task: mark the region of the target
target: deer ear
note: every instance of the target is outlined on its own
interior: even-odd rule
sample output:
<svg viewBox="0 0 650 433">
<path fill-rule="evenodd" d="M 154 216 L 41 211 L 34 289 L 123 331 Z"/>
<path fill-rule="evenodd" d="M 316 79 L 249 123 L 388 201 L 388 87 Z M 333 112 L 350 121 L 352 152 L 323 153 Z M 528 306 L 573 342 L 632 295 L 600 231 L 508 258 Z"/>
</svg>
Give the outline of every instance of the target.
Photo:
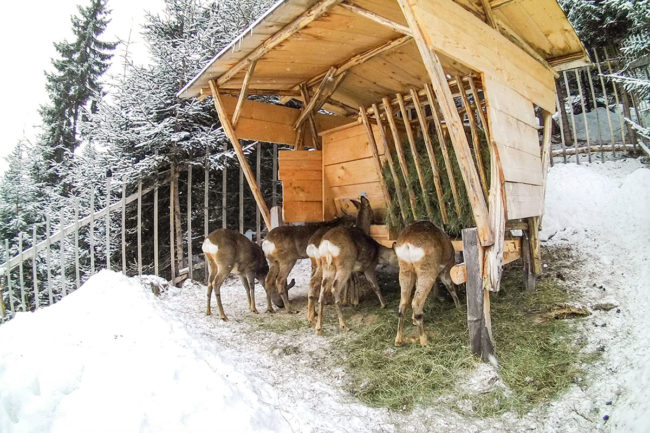
<svg viewBox="0 0 650 433">
<path fill-rule="evenodd" d="M 361 203 L 359 201 L 352 199 L 350 199 L 350 202 L 354 205 L 357 210 L 361 208 Z"/>
<path fill-rule="evenodd" d="M 361 203 L 365 205 L 369 205 L 369 201 L 365 193 L 363 193 L 360 198 Z"/>
</svg>

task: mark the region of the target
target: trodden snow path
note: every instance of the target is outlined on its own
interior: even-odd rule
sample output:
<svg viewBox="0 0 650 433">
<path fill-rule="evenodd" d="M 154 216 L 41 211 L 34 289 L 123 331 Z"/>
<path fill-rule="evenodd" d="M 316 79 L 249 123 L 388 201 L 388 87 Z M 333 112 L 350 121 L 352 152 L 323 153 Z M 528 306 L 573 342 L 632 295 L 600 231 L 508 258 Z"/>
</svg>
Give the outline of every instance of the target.
<svg viewBox="0 0 650 433">
<path fill-rule="evenodd" d="M 650 424 L 649 304 L 650 210 L 650 171 L 634 159 L 578 166 L 558 164 L 550 170 L 542 237 L 548 245 L 569 245 L 585 257 L 582 273 L 573 282 L 584 305 L 605 302 L 616 303 L 621 313 L 596 311 L 590 318 L 577 322 L 589 342 L 588 350 L 604 349 L 603 359 L 589 368 L 586 385 L 573 387 L 551 404 L 540 407 L 521 418 L 511 412 L 495 419 L 472 419 L 442 405 L 404 413 L 368 408 L 343 391 L 347 376 L 339 361 L 331 355 L 331 339 L 296 330 L 279 333 L 268 330 L 261 319 L 248 311 L 245 293 L 236 277 L 229 278 L 222 288 L 223 303 L 230 322 L 221 322 L 217 315 L 205 316 L 205 287 L 196 283 L 169 289 L 157 298 L 148 290 L 155 277 L 129 278 L 104 270 L 90 279 L 81 289 L 54 305 L 34 313 L 18 313 L 16 318 L 0 327 L 0 432 L 204 432 L 208 431 L 381 432 L 500 432 L 507 431 L 580 432 L 603 431 L 645 432 Z M 484 363 L 458 388 L 480 390 L 494 385 L 498 372 Z M 299 304 L 305 302 L 309 273 L 308 261 L 300 261 L 290 276 L 297 279 L 290 296 Z M 259 311 L 264 311 L 265 297 L 259 284 L 256 297 Z M 306 320 L 303 307 L 294 320 Z M 284 311 L 272 319 L 289 320 Z"/>
</svg>

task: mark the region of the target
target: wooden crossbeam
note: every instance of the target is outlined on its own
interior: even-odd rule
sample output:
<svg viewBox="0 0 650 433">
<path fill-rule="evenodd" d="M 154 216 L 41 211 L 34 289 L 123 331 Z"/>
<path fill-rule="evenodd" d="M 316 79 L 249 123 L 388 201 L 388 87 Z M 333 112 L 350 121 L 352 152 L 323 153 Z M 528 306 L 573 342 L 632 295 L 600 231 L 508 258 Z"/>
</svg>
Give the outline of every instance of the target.
<svg viewBox="0 0 650 433">
<path fill-rule="evenodd" d="M 477 172 L 472 163 L 472 157 L 468 142 L 464 132 L 463 125 L 459 115 L 444 71 L 440 60 L 428 43 L 418 23 L 412 7 L 407 0 L 397 0 L 411 29 L 419 51 L 432 83 L 433 89 L 440 104 L 442 113 L 446 123 L 460 169 L 471 206 L 474 219 L 478 229 L 478 235 L 481 245 L 485 246 L 494 244 L 494 236 L 489 224 L 487 204 L 481 191 L 481 187 Z"/>
<path fill-rule="evenodd" d="M 257 62 L 258 61 L 254 60 L 250 62 L 250 65 L 243 81 L 239 97 L 233 114 L 232 121 L 233 128 L 236 127 L 243 105 L 244 101 L 246 100 L 249 83 L 255 68 Z"/>
<path fill-rule="evenodd" d="M 490 4 L 489 0 L 480 0 L 484 11 L 486 16 L 486 19 L 489 25 L 494 28 L 498 30 L 496 19 L 494 16 L 492 8 Z"/>
<path fill-rule="evenodd" d="M 348 1 L 344 1 L 340 6 L 354 13 L 364 17 L 384 26 L 388 27 L 396 32 L 400 33 L 411 36 L 411 32 L 408 27 L 395 22 L 380 15 L 374 12 L 359 6 Z"/>
<path fill-rule="evenodd" d="M 310 112 L 308 116 L 310 133 L 311 133 L 313 145 L 315 149 L 320 150 L 321 148 L 320 142 L 314 117 L 313 112 Z M 305 84 L 300 84 L 300 90 L 302 99 L 305 104 L 309 104 L 310 100 L 309 92 Z"/>
<path fill-rule="evenodd" d="M 248 65 L 248 61 L 258 60 L 266 54 L 291 36 L 322 16 L 343 0 L 322 0 L 303 13 L 272 36 L 218 78 L 216 83 L 218 87 L 221 87 L 237 74 L 241 70 Z"/>
<path fill-rule="evenodd" d="M 321 81 L 319 86 L 315 91 L 310 101 L 306 102 L 298 118 L 292 127 L 297 130 L 308 115 L 312 114 L 315 108 L 318 101 L 325 92 L 327 88 L 331 88 L 334 82 L 333 77 L 337 69 L 336 67 L 332 66 L 327 72 Z M 326 98 L 329 97 L 331 93 L 324 97 Z"/>
<path fill-rule="evenodd" d="M 216 81 L 212 79 L 209 83 L 213 96 L 215 108 L 224 131 L 232 143 L 241 167 L 264 220 L 268 230 L 271 230 L 271 224 L 270 213 L 262 194 L 258 184 L 246 159 L 242 148 L 238 138 L 228 116 L 222 101 Z"/>
</svg>

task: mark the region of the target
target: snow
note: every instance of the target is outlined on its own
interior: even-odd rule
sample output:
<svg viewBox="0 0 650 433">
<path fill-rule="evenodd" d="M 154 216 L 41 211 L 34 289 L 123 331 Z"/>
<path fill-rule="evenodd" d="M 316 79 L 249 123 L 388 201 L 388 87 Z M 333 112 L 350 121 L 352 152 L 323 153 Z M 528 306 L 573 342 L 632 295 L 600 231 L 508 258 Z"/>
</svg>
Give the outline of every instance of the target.
<svg viewBox="0 0 650 433">
<path fill-rule="evenodd" d="M 168 287 L 157 277 L 130 278 L 104 270 L 59 303 L 32 313 L 18 313 L 15 319 L 0 327 L 0 432 L 164 432 L 181 431 L 410 432 L 499 432 L 503 431 L 582 432 L 645 432 L 650 424 L 650 339 L 650 299 L 646 291 L 650 282 L 650 170 L 633 158 L 590 164 L 557 164 L 550 169 L 542 237 L 545 245 L 570 245 L 583 259 L 581 271 L 573 283 L 585 306 L 611 301 L 621 311 L 594 311 L 591 317 L 575 322 L 587 340 L 587 351 L 603 347 L 603 358 L 589 367 L 586 384 L 573 386 L 556 400 L 521 417 L 511 413 L 492 419 L 471 418 L 445 406 L 416 408 L 410 414 L 366 407 L 345 392 L 346 373 L 331 353 L 332 340 L 294 330 L 279 333 L 266 328 L 277 317 L 248 313 L 245 293 L 235 275 L 222 286 L 222 301 L 230 322 L 221 322 L 217 315 L 205 316 L 205 286 L 188 282 L 181 288 Z M 494 367 L 483 363 L 457 387 L 459 392 L 484 392 L 494 386 L 503 386 Z M 291 297 L 304 303 L 309 277 L 309 265 L 307 260 L 298 263 L 289 277 L 297 279 Z M 260 285 L 256 298 L 260 306 L 266 301 Z M 151 285 L 158 285 L 162 293 L 158 297 L 151 294 Z"/>
</svg>

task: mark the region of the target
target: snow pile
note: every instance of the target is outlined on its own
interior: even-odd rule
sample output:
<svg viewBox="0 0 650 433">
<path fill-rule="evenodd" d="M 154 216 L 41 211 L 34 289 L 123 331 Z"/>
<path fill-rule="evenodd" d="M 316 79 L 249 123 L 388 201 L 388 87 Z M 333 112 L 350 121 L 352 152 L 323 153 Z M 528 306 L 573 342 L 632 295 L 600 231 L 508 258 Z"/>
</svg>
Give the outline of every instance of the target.
<svg viewBox="0 0 650 433">
<path fill-rule="evenodd" d="M 118 273 L 103 271 L 93 277 L 80 289 L 57 304 L 34 313 L 18 313 L 15 319 L 0 327 L 0 432 L 204 432 L 208 430 L 233 431 L 290 431 L 289 426 L 272 403 L 276 398 L 271 386 L 251 381 L 218 355 L 219 349 L 188 337 L 182 326 L 165 312 L 152 294 L 146 293 L 136 279 L 129 279 Z"/>
</svg>

